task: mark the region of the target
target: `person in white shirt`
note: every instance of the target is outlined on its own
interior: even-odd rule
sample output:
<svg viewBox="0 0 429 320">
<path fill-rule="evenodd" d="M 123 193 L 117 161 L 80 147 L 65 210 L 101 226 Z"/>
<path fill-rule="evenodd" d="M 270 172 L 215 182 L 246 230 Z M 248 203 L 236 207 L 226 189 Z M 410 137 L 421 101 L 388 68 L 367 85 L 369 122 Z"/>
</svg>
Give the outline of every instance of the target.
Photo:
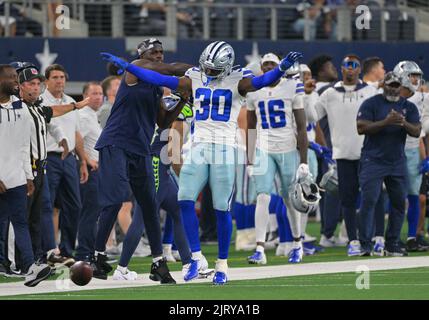
<svg viewBox="0 0 429 320">
<path fill-rule="evenodd" d="M 338 179 L 338 189 L 341 208 L 345 221 L 349 240 L 348 251 L 348 256 L 359 256 L 362 254 L 360 245 L 357 235 L 357 230 L 358 226 L 357 221 L 356 210 L 359 193 L 359 179 L 358 174 L 360 154 L 363 143 L 363 136 L 358 135 L 355 118 L 356 119 L 359 108 L 363 101 L 377 94 L 377 89 L 362 82 L 359 78 L 361 71 L 360 59 L 356 55 L 350 54 L 344 57 L 341 68 L 343 79 L 327 89 L 322 93 L 315 106 L 319 119 L 326 116 L 330 129 L 332 145 L 332 158 L 337 161 Z"/>
<path fill-rule="evenodd" d="M 79 183 L 86 183 L 88 176 L 88 172 L 85 153 L 83 147 L 83 142 L 80 134 L 79 115 L 77 111 L 72 111 L 63 116 L 52 119 L 52 123 L 59 125 L 65 133 L 70 151 L 66 158 L 62 159 L 63 148 L 59 146 L 52 136 L 48 133 L 47 143 L 48 159 L 47 172 L 49 187 L 49 195 L 46 195 L 43 207 L 42 216 L 49 219 L 43 219 L 42 228 L 45 242 L 50 243 L 49 247 L 53 245 L 54 237 L 52 234 L 52 227 L 47 222 L 52 215 L 54 203 L 58 202 L 60 204 L 61 214 L 60 224 L 61 236 L 59 247 L 61 256 L 65 257 L 72 258 L 76 240 L 78 223 L 81 207 L 81 201 Z M 53 64 L 46 69 L 45 74 L 47 88 L 41 96 L 44 105 L 62 105 L 75 103 L 74 99 L 64 93 L 65 86 L 67 75 L 65 69 L 61 65 Z M 77 162 L 74 152 L 77 154 L 80 160 L 80 180 L 79 177 Z"/>
<path fill-rule="evenodd" d="M 87 183 L 81 184 L 80 189 L 82 204 L 82 208 L 79 220 L 78 235 L 78 245 L 76 251 L 76 259 L 90 262 L 93 260 L 95 240 L 95 232 L 96 224 L 100 212 L 100 208 L 98 200 L 98 151 L 94 149 L 96 143 L 101 133 L 102 129 L 98 121 L 97 112 L 100 108 L 103 102 L 103 91 L 101 85 L 97 82 L 88 82 L 83 89 L 83 98 L 89 98 L 88 106 L 79 111 L 80 123 L 80 132 L 83 139 L 85 152 L 89 175 Z"/>
<path fill-rule="evenodd" d="M 33 177 L 30 163 L 31 117 L 25 104 L 14 96 L 18 91 L 18 78 L 15 69 L 9 65 L 0 65 L 0 164 L 0 225 L 9 219 L 14 229 L 16 243 L 21 255 L 21 270 L 26 276 L 24 284 L 28 286 L 35 286 L 41 281 L 49 277 L 51 270 L 48 265 L 35 263 L 27 220 L 27 196 L 34 192 Z M 4 265 L 7 261 L 0 261 Z"/>
<path fill-rule="evenodd" d="M 105 98 L 105 100 L 101 107 L 97 113 L 100 124 L 102 128 L 104 128 L 111 111 L 111 109 L 115 100 L 116 96 L 121 80 L 121 76 L 109 76 L 102 81 L 101 84 Z"/>
</svg>

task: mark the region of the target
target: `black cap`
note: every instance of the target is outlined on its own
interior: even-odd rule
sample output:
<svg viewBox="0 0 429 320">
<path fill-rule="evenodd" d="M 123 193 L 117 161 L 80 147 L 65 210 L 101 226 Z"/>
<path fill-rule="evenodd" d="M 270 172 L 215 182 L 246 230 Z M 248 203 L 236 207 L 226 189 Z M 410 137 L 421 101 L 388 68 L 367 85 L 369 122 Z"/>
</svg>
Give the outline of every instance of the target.
<svg viewBox="0 0 429 320">
<path fill-rule="evenodd" d="M 162 43 L 159 39 L 155 38 L 150 38 L 142 41 L 137 47 L 138 54 L 141 55 L 147 51 L 156 47 L 157 46 L 161 48 L 162 50 Z"/>
<path fill-rule="evenodd" d="M 22 71 L 23 69 L 32 67 L 38 69 L 33 63 L 29 62 L 25 62 L 15 61 L 16 62 L 11 62 L 10 65 L 15 68 L 16 72 L 18 73 Z"/>
<path fill-rule="evenodd" d="M 394 72 L 390 71 L 385 74 L 384 80 L 384 84 L 391 85 L 389 84 L 396 83 L 401 84 L 401 80 L 400 79 Z"/>
<path fill-rule="evenodd" d="M 40 75 L 39 71 L 36 68 L 32 67 L 28 67 L 19 72 L 18 77 L 19 83 L 22 84 L 23 82 L 30 81 L 37 78 L 44 82 L 45 78 L 41 73 Z"/>
</svg>

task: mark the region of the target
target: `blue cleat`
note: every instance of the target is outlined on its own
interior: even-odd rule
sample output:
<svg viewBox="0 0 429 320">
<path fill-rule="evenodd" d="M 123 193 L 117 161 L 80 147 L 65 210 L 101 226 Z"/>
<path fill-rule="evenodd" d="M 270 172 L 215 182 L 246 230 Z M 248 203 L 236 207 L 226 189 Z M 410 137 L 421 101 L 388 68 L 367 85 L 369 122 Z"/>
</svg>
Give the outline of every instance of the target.
<svg viewBox="0 0 429 320">
<path fill-rule="evenodd" d="M 306 244 L 304 241 L 303 245 L 303 249 L 305 257 L 306 256 L 313 255 L 317 252 L 316 250 L 316 246 L 314 244 L 307 242 Z"/>
<path fill-rule="evenodd" d="M 362 254 L 361 246 L 359 241 L 357 240 L 352 240 L 354 241 L 350 241 L 349 246 L 348 244 L 347 254 L 349 257 L 356 256 L 361 256 Z"/>
<path fill-rule="evenodd" d="M 259 264 L 264 265 L 268 262 L 267 261 L 265 253 L 257 251 L 255 251 L 255 253 L 247 258 L 250 265 L 251 264 Z"/>
<path fill-rule="evenodd" d="M 227 283 L 227 277 L 226 273 L 219 271 L 217 271 L 214 276 L 213 279 L 213 284 L 216 285 L 223 285 Z"/>
<path fill-rule="evenodd" d="M 291 263 L 299 263 L 302 261 L 303 251 L 301 247 L 297 248 L 294 248 L 290 251 L 289 256 L 288 262 Z"/>
<path fill-rule="evenodd" d="M 194 279 L 198 278 L 199 274 L 198 267 L 198 262 L 195 260 L 191 260 L 191 262 L 183 266 L 182 272 L 185 281 L 190 281 Z"/>
</svg>

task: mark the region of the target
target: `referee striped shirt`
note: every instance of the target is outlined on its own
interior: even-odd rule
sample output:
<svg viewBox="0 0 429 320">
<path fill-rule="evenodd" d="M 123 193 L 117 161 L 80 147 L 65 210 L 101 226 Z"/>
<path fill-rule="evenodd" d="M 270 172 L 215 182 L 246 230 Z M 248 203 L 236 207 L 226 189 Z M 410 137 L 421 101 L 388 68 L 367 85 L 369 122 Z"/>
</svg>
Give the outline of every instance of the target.
<svg viewBox="0 0 429 320">
<path fill-rule="evenodd" d="M 60 141 L 65 138 L 64 133 L 61 128 L 54 124 L 50 123 L 53 116 L 53 111 L 51 107 L 43 106 L 40 105 L 40 101 L 33 104 L 27 102 L 28 109 L 32 118 L 31 150 L 31 156 L 33 160 L 45 160 L 47 157 L 47 138 L 48 132 L 53 135 L 56 141 Z"/>
</svg>

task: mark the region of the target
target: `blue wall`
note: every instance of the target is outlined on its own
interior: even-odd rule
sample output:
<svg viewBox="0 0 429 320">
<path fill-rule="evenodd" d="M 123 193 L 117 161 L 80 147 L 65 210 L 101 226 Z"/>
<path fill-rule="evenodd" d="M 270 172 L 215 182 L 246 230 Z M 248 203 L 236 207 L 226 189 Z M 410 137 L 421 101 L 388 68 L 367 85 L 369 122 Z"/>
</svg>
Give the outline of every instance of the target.
<svg viewBox="0 0 429 320">
<path fill-rule="evenodd" d="M 390 71 L 398 61 L 406 59 L 415 60 L 421 67 L 429 80 L 429 57 L 425 59 L 429 52 L 429 43 L 410 43 L 406 42 L 396 43 L 364 42 L 334 43 L 319 41 L 312 42 L 294 41 L 275 41 L 262 40 L 257 42 L 260 55 L 261 54 L 271 51 L 284 54 L 291 50 L 304 52 L 304 62 L 308 62 L 315 55 L 325 53 L 333 55 L 335 65 L 339 65 L 344 55 L 348 53 L 356 53 L 362 58 L 370 56 L 379 56 L 385 61 L 386 69 Z M 87 39 L 49 39 L 50 52 L 59 54 L 55 62 L 64 65 L 69 73 L 71 81 L 77 81 L 100 80 L 106 76 L 106 65 L 99 57 L 99 52 L 104 51 L 131 58 L 130 56 L 125 54 L 125 39 L 93 38 Z M 31 61 L 39 65 L 35 53 L 42 53 L 45 41 L 41 38 L 0 38 L 0 63 L 8 63 L 15 60 Z M 166 62 L 180 61 L 193 64 L 197 63 L 200 53 L 209 42 L 193 40 L 179 40 L 177 47 L 177 52 L 166 52 Z M 245 55 L 251 55 L 253 41 L 230 41 L 236 52 L 236 64 L 246 65 Z"/>
</svg>

